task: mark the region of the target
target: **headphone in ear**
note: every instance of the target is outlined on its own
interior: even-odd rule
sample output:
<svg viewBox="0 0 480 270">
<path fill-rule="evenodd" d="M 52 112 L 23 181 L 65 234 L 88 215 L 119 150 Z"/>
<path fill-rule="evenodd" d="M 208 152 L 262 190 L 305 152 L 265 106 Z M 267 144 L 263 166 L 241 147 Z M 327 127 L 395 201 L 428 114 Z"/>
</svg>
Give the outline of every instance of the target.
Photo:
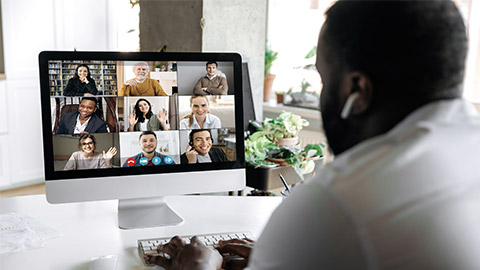
<svg viewBox="0 0 480 270">
<path fill-rule="evenodd" d="M 360 92 L 353 92 L 347 99 L 347 100 L 341 112 L 341 118 L 345 120 L 346 119 L 350 116 L 353 106 L 355 99 L 357 99 L 360 94 L 358 93 Z"/>
<path fill-rule="evenodd" d="M 188 143 L 190 147 L 193 147 L 194 143 L 193 141 L 193 137 L 194 133 L 197 133 L 203 131 L 207 131 L 209 132 L 212 144 L 213 144 L 214 140 L 212 136 L 211 131 L 207 129 L 202 129 L 200 130 L 194 130 L 196 131 L 192 130 L 189 134 L 189 143 Z"/>
</svg>

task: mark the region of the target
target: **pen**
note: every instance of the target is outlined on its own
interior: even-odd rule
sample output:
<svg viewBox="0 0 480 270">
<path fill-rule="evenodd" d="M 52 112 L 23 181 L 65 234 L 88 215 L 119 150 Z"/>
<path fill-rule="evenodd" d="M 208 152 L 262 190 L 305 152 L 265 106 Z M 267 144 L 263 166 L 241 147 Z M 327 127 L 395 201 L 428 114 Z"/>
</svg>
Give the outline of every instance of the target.
<svg viewBox="0 0 480 270">
<path fill-rule="evenodd" d="M 290 194 L 291 191 L 289 187 L 282 174 L 279 173 L 279 176 L 288 193 Z"/>
</svg>

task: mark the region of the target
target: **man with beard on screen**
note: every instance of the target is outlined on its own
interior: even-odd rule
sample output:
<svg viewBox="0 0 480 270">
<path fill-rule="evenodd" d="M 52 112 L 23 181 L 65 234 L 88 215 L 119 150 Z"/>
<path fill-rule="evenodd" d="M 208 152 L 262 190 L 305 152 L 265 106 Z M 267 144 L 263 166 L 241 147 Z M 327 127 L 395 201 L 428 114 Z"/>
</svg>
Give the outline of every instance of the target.
<svg viewBox="0 0 480 270">
<path fill-rule="evenodd" d="M 170 256 L 146 256 L 146 260 L 171 269 L 214 269 L 222 266 L 221 254 L 237 254 L 245 259 L 229 261 L 227 255 L 223 263 L 226 269 L 358 269 L 480 269 L 480 118 L 474 106 L 461 98 L 467 47 L 466 26 L 454 1 L 345 1 L 339 0 L 329 9 L 319 37 L 316 66 L 322 78 L 321 111 L 325 132 L 335 159 L 323 167 L 314 178 L 293 188 L 292 192 L 273 213 L 255 245 L 240 240 L 220 242 L 216 252 L 193 240 L 187 246 L 177 236 L 157 249 Z"/>
<path fill-rule="evenodd" d="M 156 151 L 157 145 L 157 138 L 156 134 L 152 131 L 143 131 L 139 137 L 139 144 L 142 150 L 142 152 L 134 156 L 127 159 L 124 163 L 122 167 L 128 167 L 151 166 L 162 165 L 175 164 L 175 163 L 172 157 L 164 155 Z"/>
<path fill-rule="evenodd" d="M 144 62 L 136 62 L 132 68 L 135 75 L 135 78 L 129 80 L 124 83 L 120 89 L 118 96 L 167 96 L 167 93 L 163 89 L 158 81 L 147 77 L 149 73 L 149 67 L 148 63 Z"/>
</svg>

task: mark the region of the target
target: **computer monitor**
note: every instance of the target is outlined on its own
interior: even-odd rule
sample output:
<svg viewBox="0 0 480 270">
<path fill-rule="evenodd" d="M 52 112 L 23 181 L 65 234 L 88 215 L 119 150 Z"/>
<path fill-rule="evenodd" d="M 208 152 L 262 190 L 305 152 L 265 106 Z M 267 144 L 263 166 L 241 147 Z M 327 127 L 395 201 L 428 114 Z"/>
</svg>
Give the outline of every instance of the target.
<svg viewBox="0 0 480 270">
<path fill-rule="evenodd" d="M 119 199 L 118 217 L 120 228 L 135 228 L 178 224 L 183 221 L 167 204 L 164 196 L 171 195 L 239 190 L 245 188 L 245 169 L 243 139 L 242 61 L 239 54 L 227 53 L 78 52 L 45 51 L 39 54 L 44 159 L 47 200 L 51 203 L 61 203 L 85 201 Z"/>
</svg>

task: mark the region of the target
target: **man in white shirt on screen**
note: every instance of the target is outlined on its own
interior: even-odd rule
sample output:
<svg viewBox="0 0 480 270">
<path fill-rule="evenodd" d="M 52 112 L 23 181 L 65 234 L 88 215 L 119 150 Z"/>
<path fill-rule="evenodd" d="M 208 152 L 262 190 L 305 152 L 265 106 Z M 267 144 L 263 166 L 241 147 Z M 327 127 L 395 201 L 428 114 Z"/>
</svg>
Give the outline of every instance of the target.
<svg viewBox="0 0 480 270">
<path fill-rule="evenodd" d="M 335 156 L 333 161 L 322 168 L 315 178 L 296 187 L 273 214 L 253 249 L 239 241 L 235 244 L 224 242 L 220 244 L 219 251 L 240 254 L 245 260 L 225 261 L 225 267 L 239 269 L 247 265 L 250 269 L 480 269 L 480 117 L 474 106 L 461 99 L 467 47 L 467 40 L 464 22 L 453 1 L 344 1 L 340 0 L 329 9 L 319 39 L 317 55 L 317 68 L 322 78 L 321 114 L 329 145 Z M 201 266 L 190 269 L 213 269 L 219 265 L 218 254 L 199 244 L 185 245 L 172 238 L 172 242 L 160 247 L 160 251 L 170 254 L 170 259 L 161 256 L 146 258 L 169 269 L 195 262 Z M 171 243 L 177 243 L 178 248 L 172 252 Z M 197 255 L 193 255 L 192 249 L 198 250 Z"/>
</svg>

